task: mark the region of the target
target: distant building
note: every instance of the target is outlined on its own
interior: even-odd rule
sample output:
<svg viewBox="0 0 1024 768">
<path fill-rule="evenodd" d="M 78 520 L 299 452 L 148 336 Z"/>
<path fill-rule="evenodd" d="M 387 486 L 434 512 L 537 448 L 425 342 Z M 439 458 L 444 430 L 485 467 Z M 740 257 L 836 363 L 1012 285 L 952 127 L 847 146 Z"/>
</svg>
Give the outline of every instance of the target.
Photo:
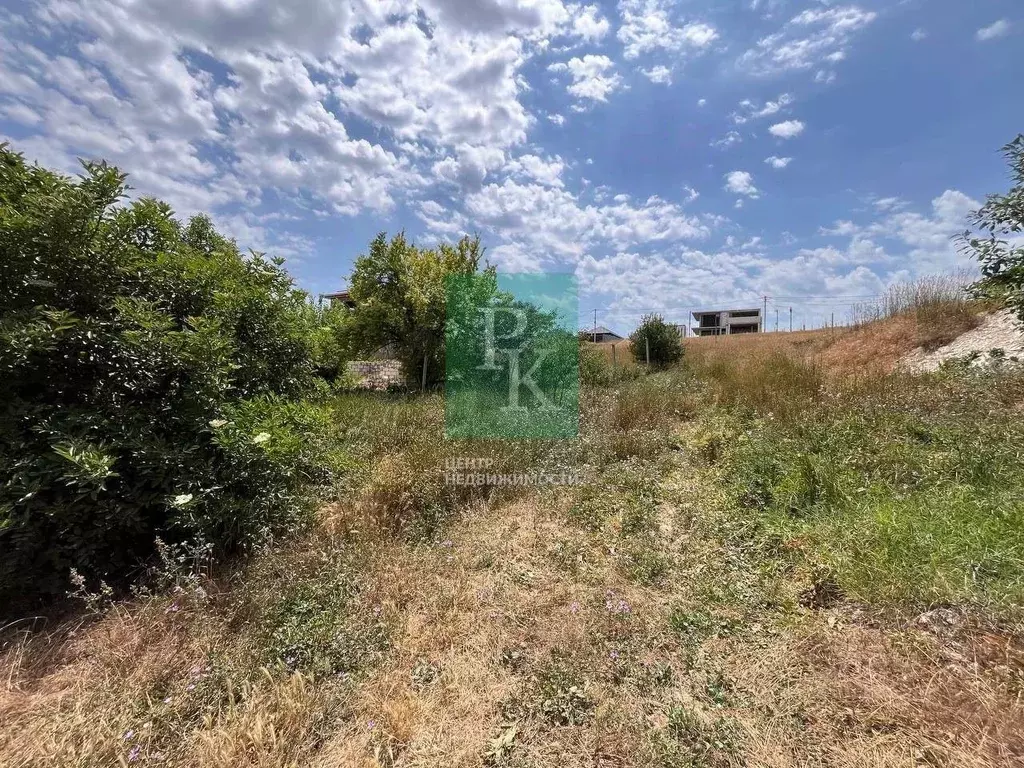
<svg viewBox="0 0 1024 768">
<path fill-rule="evenodd" d="M 764 328 L 761 308 L 748 309 L 719 310 L 692 312 L 697 324 L 692 329 L 695 336 L 711 336 L 761 332 Z"/>
<path fill-rule="evenodd" d="M 582 330 L 580 334 L 581 339 L 598 343 L 613 342 L 623 341 L 625 338 L 603 326 L 595 326 L 594 328 Z"/>
<path fill-rule="evenodd" d="M 351 309 L 355 308 L 355 303 L 350 296 L 349 291 L 348 290 L 332 293 L 322 294 L 321 297 L 328 300 L 332 306 L 342 305 Z"/>
</svg>

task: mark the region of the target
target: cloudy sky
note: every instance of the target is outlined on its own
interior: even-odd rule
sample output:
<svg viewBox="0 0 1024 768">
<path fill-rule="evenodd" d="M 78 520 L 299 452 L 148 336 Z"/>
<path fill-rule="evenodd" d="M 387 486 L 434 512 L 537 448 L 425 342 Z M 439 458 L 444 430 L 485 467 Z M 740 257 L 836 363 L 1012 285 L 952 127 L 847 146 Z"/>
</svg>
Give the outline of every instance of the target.
<svg viewBox="0 0 1024 768">
<path fill-rule="evenodd" d="M 1007 189 L 1009 179 L 998 149 L 1024 128 L 1024 101 L 1018 80 L 1024 61 L 1024 5 L 1018 0 L 631 0 L 587 3 L 533 0 L 0 0 L 0 136 L 39 163 L 74 172 L 79 157 L 108 159 L 128 172 L 136 194 L 161 196 L 182 216 L 205 210 L 243 246 L 283 255 L 301 286 L 316 294 L 341 288 L 355 258 L 377 231 L 403 229 L 424 244 L 474 231 L 483 237 L 491 260 L 505 271 L 575 271 L 581 282 L 581 314 L 625 331 L 652 308 L 677 321 L 693 308 L 769 302 L 811 325 L 907 276 L 949 271 L 963 265 L 950 239 L 985 194 Z"/>
</svg>

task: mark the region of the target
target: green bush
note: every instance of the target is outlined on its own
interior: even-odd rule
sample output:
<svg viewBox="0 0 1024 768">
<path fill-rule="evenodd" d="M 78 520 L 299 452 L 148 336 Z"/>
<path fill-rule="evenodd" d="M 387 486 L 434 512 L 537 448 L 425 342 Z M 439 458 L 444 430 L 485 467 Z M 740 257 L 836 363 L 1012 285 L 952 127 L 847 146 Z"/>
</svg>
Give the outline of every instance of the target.
<svg viewBox="0 0 1024 768">
<path fill-rule="evenodd" d="M 327 416 L 321 407 L 291 401 L 314 383 L 313 337 L 319 315 L 276 261 L 256 254 L 246 258 L 201 215 L 181 225 L 166 204 L 147 198 L 123 206 L 124 176 L 104 164 L 86 164 L 83 176 L 74 180 L 25 163 L 21 157 L 0 145 L 0 448 L 0 600 L 61 593 L 73 567 L 90 578 L 122 579 L 150 555 L 157 535 L 169 542 L 203 538 L 223 551 L 249 548 L 299 519 L 307 484 L 328 480 Z"/>
<path fill-rule="evenodd" d="M 679 362 L 683 356 L 683 348 L 678 328 L 665 323 L 660 315 L 652 314 L 644 317 L 640 325 L 630 337 L 633 356 L 638 363 L 646 363 L 649 357 L 650 366 L 661 368 L 668 367 Z"/>
</svg>

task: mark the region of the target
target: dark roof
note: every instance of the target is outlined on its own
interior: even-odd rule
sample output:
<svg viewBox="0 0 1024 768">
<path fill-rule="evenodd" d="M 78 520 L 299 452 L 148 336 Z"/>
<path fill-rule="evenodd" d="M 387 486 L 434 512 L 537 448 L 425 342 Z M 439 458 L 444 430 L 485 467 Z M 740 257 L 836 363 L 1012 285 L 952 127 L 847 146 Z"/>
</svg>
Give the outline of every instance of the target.
<svg viewBox="0 0 1024 768">
<path fill-rule="evenodd" d="M 321 294 L 323 298 L 331 299 L 346 300 L 350 299 L 349 290 L 339 291 L 339 292 Z"/>
<path fill-rule="evenodd" d="M 586 328 L 580 331 L 581 334 L 588 335 L 611 335 L 619 338 L 623 338 L 622 336 L 611 330 L 603 326 L 597 326 L 590 328 Z"/>
</svg>

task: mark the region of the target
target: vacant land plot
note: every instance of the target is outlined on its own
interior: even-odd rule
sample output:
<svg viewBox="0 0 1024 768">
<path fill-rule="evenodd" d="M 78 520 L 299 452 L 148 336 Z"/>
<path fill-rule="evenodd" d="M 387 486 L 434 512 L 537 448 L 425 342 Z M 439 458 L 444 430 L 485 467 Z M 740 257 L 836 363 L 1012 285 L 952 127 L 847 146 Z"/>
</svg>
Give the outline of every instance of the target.
<svg viewBox="0 0 1024 768">
<path fill-rule="evenodd" d="M 73 619 L 34 619 L 4 629 L 0 756 L 3 765 L 406 766 L 1007 766 L 1024 760 L 1024 522 L 1024 375 L 948 367 L 929 375 L 846 376 L 837 363 L 864 339 L 838 332 L 689 343 L 683 367 L 653 374 L 610 372 L 592 359 L 583 398 L 582 435 L 576 441 L 445 442 L 441 398 L 351 394 L 334 402 L 338 435 L 353 458 L 348 482 L 311 531 L 234 568 L 169 556 L 165 591 L 105 606 Z M 488 458 L 492 472 L 567 472 L 584 478 L 580 485 L 482 487 L 445 484 L 445 469 L 459 458 Z"/>
</svg>

